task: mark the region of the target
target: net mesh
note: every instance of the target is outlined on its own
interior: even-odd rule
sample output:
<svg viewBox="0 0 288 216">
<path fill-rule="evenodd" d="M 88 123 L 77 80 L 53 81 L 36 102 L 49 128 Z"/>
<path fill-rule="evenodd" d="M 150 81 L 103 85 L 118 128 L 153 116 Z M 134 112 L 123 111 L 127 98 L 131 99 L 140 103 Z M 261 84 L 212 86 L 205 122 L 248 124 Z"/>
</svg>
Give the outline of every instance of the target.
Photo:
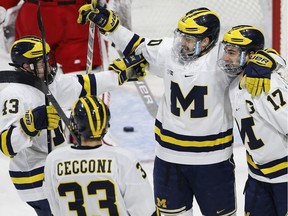
<svg viewBox="0 0 288 216">
<path fill-rule="evenodd" d="M 152 38 L 161 38 L 164 36 L 173 37 L 173 32 L 177 25 L 178 21 L 184 14 L 192 9 L 202 7 L 206 7 L 215 12 L 219 15 L 221 23 L 220 39 L 222 37 L 223 33 L 233 26 L 244 24 L 256 26 L 264 32 L 266 40 L 266 47 L 271 46 L 272 36 L 271 32 L 272 20 L 272 0 L 226 0 L 164 0 L 132 0 L 132 27 L 133 31 L 145 37 Z"/>
</svg>

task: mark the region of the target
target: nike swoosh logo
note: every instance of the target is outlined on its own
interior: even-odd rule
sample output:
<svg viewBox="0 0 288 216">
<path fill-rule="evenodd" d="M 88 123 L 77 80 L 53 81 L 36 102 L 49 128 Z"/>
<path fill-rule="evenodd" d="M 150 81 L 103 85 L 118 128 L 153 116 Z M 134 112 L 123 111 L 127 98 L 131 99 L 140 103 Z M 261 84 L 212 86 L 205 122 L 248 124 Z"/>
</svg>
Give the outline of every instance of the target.
<svg viewBox="0 0 288 216">
<path fill-rule="evenodd" d="M 191 77 L 195 75 L 193 75 L 185 75 L 185 77 Z"/>
<path fill-rule="evenodd" d="M 215 212 L 217 213 L 215 214 L 219 214 L 223 212 L 224 210 L 225 212 L 225 209 L 223 209 Z"/>
</svg>

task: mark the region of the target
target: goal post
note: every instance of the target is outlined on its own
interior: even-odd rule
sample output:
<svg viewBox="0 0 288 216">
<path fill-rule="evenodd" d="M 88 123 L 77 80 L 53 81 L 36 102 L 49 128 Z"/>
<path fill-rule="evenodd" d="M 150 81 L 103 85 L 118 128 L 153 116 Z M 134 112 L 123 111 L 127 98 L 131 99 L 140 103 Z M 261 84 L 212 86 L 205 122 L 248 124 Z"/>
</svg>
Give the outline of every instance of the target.
<svg viewBox="0 0 288 216">
<path fill-rule="evenodd" d="M 288 30 L 287 26 L 288 20 L 288 1 L 286 0 L 273 0 L 273 19 L 272 17 L 273 22 L 272 27 L 273 25 L 273 48 L 274 48 L 280 52 L 282 56 L 286 59 L 287 62 L 288 58 Z"/>
</svg>

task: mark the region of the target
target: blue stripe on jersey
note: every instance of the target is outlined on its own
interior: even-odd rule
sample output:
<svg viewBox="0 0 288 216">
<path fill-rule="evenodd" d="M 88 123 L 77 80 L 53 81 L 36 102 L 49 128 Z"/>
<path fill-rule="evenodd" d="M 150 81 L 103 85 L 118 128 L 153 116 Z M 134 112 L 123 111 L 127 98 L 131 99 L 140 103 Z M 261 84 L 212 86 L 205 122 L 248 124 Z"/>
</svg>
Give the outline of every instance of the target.
<svg viewBox="0 0 288 216">
<path fill-rule="evenodd" d="M 13 183 L 16 188 L 16 189 L 21 190 L 37 188 L 42 186 L 44 178 L 44 166 L 42 167 L 36 168 L 36 169 L 24 172 L 19 171 L 9 171 L 10 176 Z"/>
<path fill-rule="evenodd" d="M 84 75 L 77 75 L 78 79 L 78 82 L 81 84 L 82 88 L 81 92 L 79 97 L 82 97 L 88 95 L 97 95 L 97 90 L 96 79 L 94 74 L 88 74 Z"/>
<path fill-rule="evenodd" d="M 158 143 L 163 147 L 169 149 L 178 151 L 201 152 L 208 152 L 212 151 L 221 150 L 232 146 L 233 142 L 233 130 L 232 128 L 218 134 L 203 136 L 190 136 L 178 134 L 162 128 L 162 123 L 156 119 L 155 128 L 155 138 Z"/>
<path fill-rule="evenodd" d="M 87 94 L 84 88 L 83 89 L 84 84 L 84 80 L 82 75 L 77 75 L 78 81 L 81 85 L 82 87 L 82 89 L 79 97 L 82 97 L 86 95 Z"/>
<path fill-rule="evenodd" d="M 271 179 L 276 178 L 288 174 L 288 157 L 286 156 L 280 159 L 275 160 L 261 165 L 256 164 L 253 160 L 251 156 L 247 151 L 246 153 L 247 161 L 250 171 L 256 175 L 262 176 Z"/>
<path fill-rule="evenodd" d="M 7 130 L 3 131 L 0 135 L 0 148 L 4 155 L 9 156 L 7 157 L 12 157 L 16 155 L 16 154 L 13 150 L 11 142 L 11 136 L 12 132 L 15 127 L 16 126 L 12 126 Z"/>
<path fill-rule="evenodd" d="M 126 57 L 135 50 L 133 50 L 136 44 L 138 47 L 137 43 L 141 44 L 140 43 L 140 40 L 139 42 L 140 36 L 136 34 L 134 34 L 132 38 L 129 42 L 124 51 L 123 50 L 123 55 Z M 141 42 L 145 40 L 141 39 Z"/>
<path fill-rule="evenodd" d="M 96 85 L 97 87 L 96 83 L 96 79 L 94 74 L 88 74 L 90 83 L 90 90 L 89 95 L 97 95 L 97 90 Z"/>
</svg>

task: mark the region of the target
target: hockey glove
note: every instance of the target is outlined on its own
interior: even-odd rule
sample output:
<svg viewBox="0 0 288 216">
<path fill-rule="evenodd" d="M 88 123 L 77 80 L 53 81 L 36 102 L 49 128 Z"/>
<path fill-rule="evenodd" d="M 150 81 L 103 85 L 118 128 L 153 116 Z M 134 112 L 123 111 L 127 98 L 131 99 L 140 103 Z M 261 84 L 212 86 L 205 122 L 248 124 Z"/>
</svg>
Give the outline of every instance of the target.
<svg viewBox="0 0 288 216">
<path fill-rule="evenodd" d="M 141 80 L 146 74 L 145 68 L 146 64 L 146 60 L 144 59 L 142 55 L 138 55 L 132 54 L 131 55 L 125 58 L 119 58 L 113 61 L 113 63 L 109 65 L 109 69 L 114 71 L 118 73 L 118 79 L 119 85 L 123 84 L 129 80 L 133 81 L 137 80 Z"/>
<path fill-rule="evenodd" d="M 52 130 L 58 127 L 60 118 L 55 108 L 51 105 L 47 106 L 43 105 L 43 106 L 36 107 L 35 109 L 27 111 L 24 115 L 20 120 L 20 123 L 21 127 L 25 133 L 29 136 L 33 137 L 37 135 L 38 135 L 39 131 L 45 129 Z"/>
<path fill-rule="evenodd" d="M 270 89 L 270 79 L 272 71 L 277 67 L 276 63 L 274 59 L 268 54 L 267 50 L 261 50 L 254 54 L 251 58 L 247 63 L 247 65 L 244 70 L 244 75 L 240 82 L 240 84 L 241 88 L 242 88 L 246 87 L 247 91 L 253 96 L 258 96 L 262 93 L 262 87 L 267 95 Z"/>
<path fill-rule="evenodd" d="M 91 4 L 87 4 L 80 7 L 79 11 L 79 15 L 77 21 L 80 24 L 84 24 L 89 20 L 95 24 L 103 34 L 112 32 L 118 27 L 120 23 L 118 15 L 116 15 L 113 11 L 98 5 L 97 6 L 95 11 L 91 10 Z"/>
</svg>

